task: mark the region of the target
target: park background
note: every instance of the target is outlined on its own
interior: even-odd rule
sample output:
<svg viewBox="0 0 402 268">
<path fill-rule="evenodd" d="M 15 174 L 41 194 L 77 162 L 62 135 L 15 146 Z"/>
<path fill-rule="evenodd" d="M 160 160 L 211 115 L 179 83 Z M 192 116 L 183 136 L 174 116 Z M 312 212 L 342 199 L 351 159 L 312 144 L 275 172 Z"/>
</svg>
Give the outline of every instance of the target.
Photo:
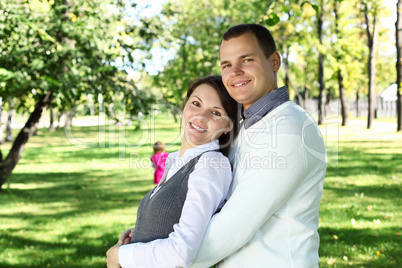
<svg viewBox="0 0 402 268">
<path fill-rule="evenodd" d="M 256 22 L 265 25 L 272 31 L 282 58 L 282 67 L 278 74 L 279 86 L 287 85 L 292 99 L 311 113 L 318 122 L 328 150 L 328 166 L 320 211 L 320 267 L 400 267 L 402 252 L 400 244 L 402 155 L 400 78 L 402 71 L 397 55 L 398 41 L 396 37 L 397 1 L 351 0 L 286 1 L 170 0 L 158 2 L 119 0 L 0 0 L 0 141 L 1 145 L 0 170 L 0 267 L 105 267 L 105 251 L 117 241 L 120 232 L 135 225 L 136 209 L 141 198 L 153 187 L 150 160 L 153 142 L 160 140 L 166 143 L 168 152 L 178 150 L 180 142 L 180 111 L 187 85 L 193 78 L 220 73 L 218 50 L 221 36 L 232 24 Z"/>
</svg>

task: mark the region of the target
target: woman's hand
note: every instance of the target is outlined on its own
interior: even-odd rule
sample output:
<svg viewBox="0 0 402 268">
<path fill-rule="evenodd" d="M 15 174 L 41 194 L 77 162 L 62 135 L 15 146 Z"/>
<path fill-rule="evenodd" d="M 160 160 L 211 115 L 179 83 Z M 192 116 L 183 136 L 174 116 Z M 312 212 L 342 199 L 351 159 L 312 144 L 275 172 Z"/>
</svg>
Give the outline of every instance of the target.
<svg viewBox="0 0 402 268">
<path fill-rule="evenodd" d="M 124 245 L 130 244 L 132 236 L 132 231 L 129 235 L 129 237 L 125 238 L 123 244 Z"/>
<path fill-rule="evenodd" d="M 106 253 L 107 259 L 107 267 L 110 268 L 121 268 L 119 261 L 118 254 L 119 248 L 122 246 L 118 244 L 109 249 Z"/>
<path fill-rule="evenodd" d="M 134 229 L 135 228 L 131 228 L 127 230 L 122 233 L 119 239 L 117 244 L 120 245 L 122 245 L 129 244 L 132 236 L 132 232 Z"/>
</svg>

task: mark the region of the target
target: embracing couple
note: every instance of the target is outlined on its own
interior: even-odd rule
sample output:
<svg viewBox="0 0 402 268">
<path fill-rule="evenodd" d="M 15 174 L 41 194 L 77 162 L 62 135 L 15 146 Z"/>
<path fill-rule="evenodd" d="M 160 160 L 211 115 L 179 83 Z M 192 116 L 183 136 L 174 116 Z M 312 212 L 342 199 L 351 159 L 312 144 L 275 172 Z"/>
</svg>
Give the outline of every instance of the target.
<svg viewBox="0 0 402 268">
<path fill-rule="evenodd" d="M 170 154 L 167 160 L 165 173 L 159 183 L 139 204 L 135 228 L 123 231 L 117 244 L 107 251 L 107 267 L 194 267 L 207 268 L 213 265 L 226 268 L 294 267 L 318 267 L 319 236 L 317 231 L 319 209 L 326 168 L 326 151 L 322 136 L 313 118 L 303 109 L 291 101 L 286 87 L 277 88 L 277 73 L 282 63 L 271 33 L 263 26 L 256 24 L 242 24 L 230 28 L 223 36 L 219 51 L 222 76 L 211 76 L 195 80 L 189 85 L 182 116 L 182 121 L 184 133 L 180 150 Z M 240 112 L 237 103 L 242 105 Z"/>
</svg>

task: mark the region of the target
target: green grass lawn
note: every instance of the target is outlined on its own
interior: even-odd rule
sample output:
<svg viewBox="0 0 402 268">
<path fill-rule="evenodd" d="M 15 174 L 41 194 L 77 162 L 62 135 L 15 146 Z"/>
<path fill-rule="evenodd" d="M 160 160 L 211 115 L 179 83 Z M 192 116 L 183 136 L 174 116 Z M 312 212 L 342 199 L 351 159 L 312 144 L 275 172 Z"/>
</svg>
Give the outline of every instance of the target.
<svg viewBox="0 0 402 268">
<path fill-rule="evenodd" d="M 51 133 L 44 129 L 29 140 L 22 157 L 0 196 L 0 267 L 105 267 L 105 251 L 116 242 L 120 233 L 134 224 L 137 206 L 143 195 L 152 189 L 153 170 L 149 162 L 154 142 L 160 140 L 167 144 L 167 151 L 177 150 L 180 144 L 179 123 L 175 123 L 172 117 L 161 114 L 143 124 L 142 130 L 113 126 L 74 127 L 66 133 L 63 128 Z M 365 130 L 365 121 L 353 120 L 351 126 L 342 129 L 334 122 L 321 127 L 327 144 L 329 161 L 320 212 L 320 267 L 400 267 L 402 252 L 400 244 L 401 218 L 402 134 L 395 133 L 395 127 L 390 127 L 388 122 L 380 122 L 371 130 Z M 10 145 L 6 144 L 1 147 L 4 155 Z"/>
<path fill-rule="evenodd" d="M 401 267 L 402 253 L 400 234 L 402 225 L 401 218 L 402 193 L 401 189 L 402 169 L 402 133 L 395 133 L 396 123 L 391 124 L 386 120 L 375 122 L 373 130 L 366 130 L 366 120 L 353 120 L 349 127 L 340 127 L 330 124 L 321 128 L 323 133 L 327 133 L 329 163 L 326 176 L 322 200 L 320 208 L 320 226 L 319 231 L 321 239 L 320 252 L 320 267 L 343 267 L 347 266 L 360 267 Z"/>
</svg>

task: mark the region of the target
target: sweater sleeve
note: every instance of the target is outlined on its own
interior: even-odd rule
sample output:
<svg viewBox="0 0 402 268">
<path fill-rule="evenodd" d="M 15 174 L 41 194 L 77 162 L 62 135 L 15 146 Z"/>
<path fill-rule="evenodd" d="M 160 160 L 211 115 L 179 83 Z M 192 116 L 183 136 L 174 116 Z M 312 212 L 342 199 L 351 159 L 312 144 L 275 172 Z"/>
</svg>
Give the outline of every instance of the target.
<svg viewBox="0 0 402 268">
<path fill-rule="evenodd" d="M 217 263 L 238 250 L 245 245 L 274 214 L 291 198 L 300 186 L 306 179 L 306 173 L 320 165 L 325 165 L 324 160 L 307 155 L 306 142 L 320 143 L 319 151 L 325 155 L 325 148 L 322 142 L 321 133 L 308 133 L 308 137 L 303 134 L 299 122 L 298 127 L 292 126 L 292 122 L 284 122 L 283 126 L 278 124 L 274 135 L 261 131 L 250 134 L 253 130 L 242 136 L 243 148 L 240 153 L 235 155 L 234 175 L 237 185 L 228 201 L 219 213 L 215 215 L 211 220 L 196 258 L 191 267 L 196 268 L 205 268 Z M 316 192 L 317 196 L 321 196 L 321 192 Z M 249 256 L 251 260 L 254 256 Z"/>
<path fill-rule="evenodd" d="M 226 198 L 231 181 L 231 170 L 229 161 L 219 153 L 213 152 L 207 152 L 199 160 L 194 170 L 190 175 L 188 185 L 188 191 L 179 223 L 174 225 L 174 230 L 167 239 L 160 239 L 145 243 L 137 243 L 122 246 L 119 251 L 119 259 L 122 267 L 189 267 L 196 255 L 211 217 L 221 203 Z"/>
</svg>

